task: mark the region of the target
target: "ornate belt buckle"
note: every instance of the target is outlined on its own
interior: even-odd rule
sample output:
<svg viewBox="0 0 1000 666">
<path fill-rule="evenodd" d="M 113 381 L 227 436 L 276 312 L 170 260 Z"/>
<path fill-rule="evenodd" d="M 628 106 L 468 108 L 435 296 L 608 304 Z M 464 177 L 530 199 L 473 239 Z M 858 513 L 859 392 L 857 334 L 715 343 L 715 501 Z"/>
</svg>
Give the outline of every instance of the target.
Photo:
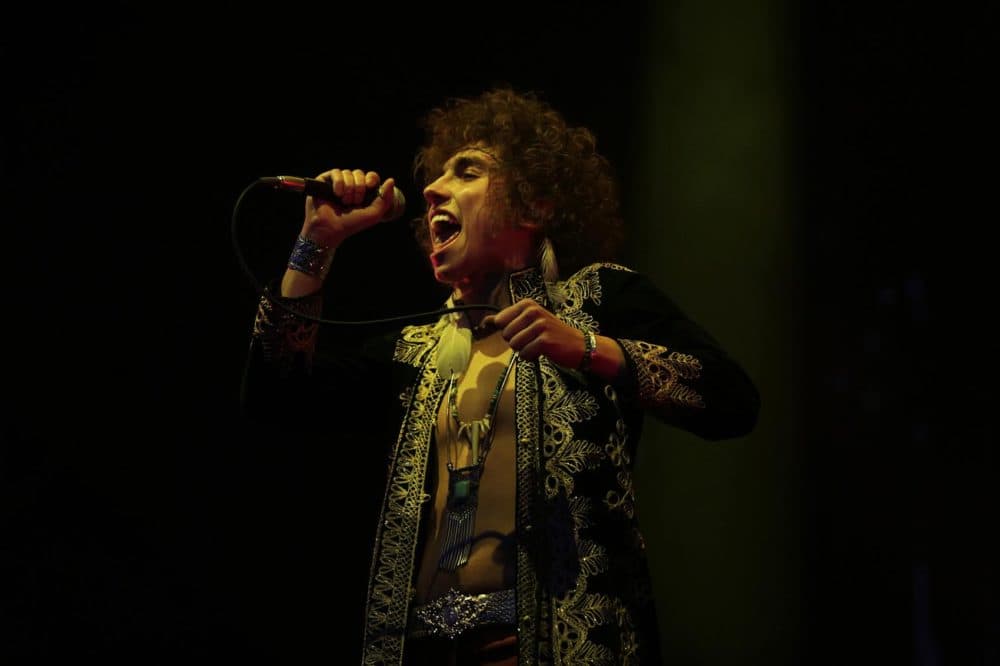
<svg viewBox="0 0 1000 666">
<path fill-rule="evenodd" d="M 444 595 L 427 604 L 416 611 L 417 617 L 428 625 L 431 634 L 442 634 L 453 639 L 468 629 L 475 626 L 477 619 L 488 604 L 488 595 L 481 595 L 475 596 L 463 594 L 453 588 Z"/>
</svg>

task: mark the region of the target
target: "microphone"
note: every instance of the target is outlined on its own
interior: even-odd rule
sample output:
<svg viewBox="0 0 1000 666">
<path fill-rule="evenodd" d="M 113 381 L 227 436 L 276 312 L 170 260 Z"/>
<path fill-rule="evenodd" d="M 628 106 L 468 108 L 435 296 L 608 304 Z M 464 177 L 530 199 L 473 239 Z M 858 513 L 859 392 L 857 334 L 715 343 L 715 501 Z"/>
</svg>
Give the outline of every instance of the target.
<svg viewBox="0 0 1000 666">
<path fill-rule="evenodd" d="M 275 177 L 265 177 L 258 179 L 259 183 L 270 185 L 276 189 L 303 193 L 323 200 L 340 203 L 340 199 L 335 193 L 331 183 L 316 179 L 291 176 L 279 176 Z M 390 221 L 398 218 L 405 212 L 406 202 L 405 197 L 399 187 L 394 187 L 394 200 L 391 206 L 382 216 L 381 221 Z M 356 208 L 363 208 L 369 206 L 381 192 L 381 187 L 376 190 L 367 189 L 362 203 L 351 207 Z"/>
</svg>

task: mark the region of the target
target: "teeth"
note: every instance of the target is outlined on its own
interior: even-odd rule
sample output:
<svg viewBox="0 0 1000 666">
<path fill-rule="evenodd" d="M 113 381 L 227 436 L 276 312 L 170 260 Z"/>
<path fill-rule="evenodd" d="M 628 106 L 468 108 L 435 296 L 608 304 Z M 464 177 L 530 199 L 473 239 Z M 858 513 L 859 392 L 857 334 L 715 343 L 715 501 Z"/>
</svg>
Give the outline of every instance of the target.
<svg viewBox="0 0 1000 666">
<path fill-rule="evenodd" d="M 435 241 L 438 246 L 442 246 L 447 244 L 459 234 L 461 227 L 453 217 L 446 213 L 437 213 L 431 219 L 431 224 Z"/>
</svg>

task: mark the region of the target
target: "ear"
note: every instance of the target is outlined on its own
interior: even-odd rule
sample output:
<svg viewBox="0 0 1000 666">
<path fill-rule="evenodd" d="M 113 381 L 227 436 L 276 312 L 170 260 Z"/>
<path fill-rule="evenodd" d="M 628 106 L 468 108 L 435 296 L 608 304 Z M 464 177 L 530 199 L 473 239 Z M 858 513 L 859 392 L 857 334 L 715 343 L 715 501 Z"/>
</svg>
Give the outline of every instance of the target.
<svg viewBox="0 0 1000 666">
<path fill-rule="evenodd" d="M 519 220 L 519 227 L 538 233 L 544 231 L 544 222 L 551 218 L 554 207 L 551 201 L 547 200 L 539 200 L 529 204 L 530 217 Z"/>
</svg>

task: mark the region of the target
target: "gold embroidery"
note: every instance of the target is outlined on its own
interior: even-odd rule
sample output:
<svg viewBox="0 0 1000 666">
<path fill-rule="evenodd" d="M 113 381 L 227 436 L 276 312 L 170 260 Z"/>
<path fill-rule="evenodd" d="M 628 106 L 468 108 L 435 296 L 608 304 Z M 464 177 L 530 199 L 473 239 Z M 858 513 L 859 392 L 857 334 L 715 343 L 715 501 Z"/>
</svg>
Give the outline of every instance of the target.
<svg viewBox="0 0 1000 666">
<path fill-rule="evenodd" d="M 550 542 L 552 546 L 553 565 L 551 587 L 553 591 L 552 610 L 554 619 L 553 636 L 556 663 L 574 664 L 579 663 L 611 663 L 614 657 L 613 652 L 588 640 L 590 629 L 614 622 L 619 603 L 605 595 L 587 593 L 589 578 L 608 571 L 610 562 L 607 551 L 596 543 L 581 536 L 581 531 L 592 526 L 593 504 L 587 497 L 573 496 L 562 502 L 555 500 L 550 519 Z"/>
<path fill-rule="evenodd" d="M 554 364 L 542 356 L 539 360 L 542 373 L 546 410 L 544 416 L 543 441 L 546 475 L 544 483 L 546 498 L 553 499 L 562 487 L 567 497 L 572 496 L 574 488 L 574 475 L 585 469 L 591 469 L 598 465 L 603 454 L 601 448 L 592 442 L 576 439 L 572 425 L 592 418 L 598 411 L 596 400 L 593 395 L 584 391 L 568 391 L 563 380 Z"/>
<path fill-rule="evenodd" d="M 398 397 L 404 409 L 409 405 L 412 398 L 413 390 L 413 386 L 408 386 L 402 391 Z"/>
<path fill-rule="evenodd" d="M 601 292 L 601 286 L 598 277 L 598 273 L 593 265 L 582 269 L 564 281 L 552 286 L 551 290 L 555 293 L 560 306 L 558 314 L 561 319 L 578 330 L 599 332 L 599 325 L 592 316 L 581 309 L 585 300 L 593 300 L 596 304 L 600 304 Z"/>
<path fill-rule="evenodd" d="M 579 533 L 579 530 L 590 527 L 594 524 L 591 519 L 592 511 L 591 512 L 592 503 L 590 499 L 580 496 L 576 496 L 569 499 L 568 505 L 573 526 L 575 531 Z"/>
<path fill-rule="evenodd" d="M 619 339 L 619 343 L 632 360 L 636 368 L 637 373 L 640 403 L 646 406 L 664 406 L 670 404 L 693 408 L 705 408 L 704 397 L 680 381 L 700 379 L 702 367 L 700 360 L 691 355 L 670 351 L 665 347 L 642 341 Z"/>
<path fill-rule="evenodd" d="M 560 605 L 557 616 L 560 620 L 568 625 L 568 633 L 572 633 L 573 629 L 579 627 L 593 627 L 608 624 L 614 621 L 614 613 L 615 601 L 612 597 L 602 594 L 589 594 L 578 592 Z"/>
<path fill-rule="evenodd" d="M 605 452 L 612 465 L 617 468 L 616 479 L 619 485 L 620 491 L 609 490 L 605 497 L 605 503 L 611 511 L 620 510 L 629 518 L 634 518 L 635 512 L 635 497 L 633 485 L 631 456 L 627 447 L 628 436 L 626 423 L 622 417 L 616 391 L 609 384 L 605 389 L 605 394 L 613 404 L 618 415 L 614 432 L 609 435 L 605 448 Z"/>
<path fill-rule="evenodd" d="M 597 414 L 598 410 L 597 402 L 593 395 L 585 391 L 580 390 L 574 391 L 566 391 L 563 383 L 551 385 L 553 392 L 552 404 L 547 405 L 546 419 L 560 430 L 568 430 L 572 424 L 590 419 Z"/>
<path fill-rule="evenodd" d="M 301 320 L 286 327 L 286 341 L 291 352 L 312 352 L 315 347 L 317 334 L 319 329 L 318 323 Z"/>
<path fill-rule="evenodd" d="M 579 591 L 566 600 L 555 602 L 557 620 L 554 629 L 559 650 L 559 662 L 567 664 L 635 664 L 638 647 L 631 615 L 625 605 L 618 599 L 605 594 L 587 594 Z M 615 650 L 585 639 L 590 628 L 611 624 L 618 628 L 619 644 Z"/>
<path fill-rule="evenodd" d="M 539 467 L 539 442 L 538 377 L 533 363 L 518 358 L 515 368 L 515 418 L 517 494 L 516 517 L 518 532 L 526 536 L 516 541 L 516 592 L 519 664 L 534 664 L 538 658 L 551 657 L 551 647 L 544 610 L 547 606 L 543 599 L 548 593 L 537 585 L 536 554 L 532 552 L 533 539 L 545 526 L 532 523 L 536 518 L 537 475 L 536 471 Z M 534 653 L 537 644 L 538 656 Z"/>
<path fill-rule="evenodd" d="M 519 663 L 634 663 L 637 652 L 633 616 L 621 599 L 587 591 L 592 577 L 608 573 L 612 565 L 608 550 L 586 536 L 600 503 L 633 519 L 634 505 L 628 431 L 619 409 L 615 432 L 599 443 L 578 438 L 578 426 L 595 418 L 604 405 L 600 392 L 568 389 L 564 373 L 544 357 L 535 362 L 518 361 L 515 384 L 515 419 L 517 479 L 517 526 L 524 534 L 517 547 L 517 598 Z M 416 542 L 431 433 L 443 382 L 437 381 L 432 351 L 440 334 L 435 325 L 406 328 L 394 351 L 394 360 L 421 368 L 421 382 L 400 397 L 410 401 L 393 456 L 371 572 L 365 640 L 365 663 L 397 664 L 401 660 Z M 581 309 L 586 302 L 601 303 L 600 268 L 629 270 L 613 264 L 593 264 L 563 282 L 546 285 L 534 269 L 511 276 L 510 289 L 513 302 L 528 297 L 553 308 L 561 319 L 582 330 L 598 330 L 598 322 Z M 665 392 L 671 400 L 701 400 L 691 389 L 678 381 L 698 378 L 701 364 L 692 357 L 666 355 L 666 348 L 634 345 L 625 351 L 646 370 L 645 390 L 650 397 Z M 600 466 L 614 468 L 617 488 L 605 488 L 592 498 L 574 495 L 581 471 Z M 551 563 L 551 579 L 538 586 L 535 548 L 547 548 Z M 590 641 L 590 632 L 601 626 L 617 630 L 619 645 L 607 646 Z M 536 514 L 538 494 L 547 499 L 545 515 Z M 613 389 L 605 385 L 603 395 L 619 408 Z"/>
<path fill-rule="evenodd" d="M 609 570 L 610 562 L 606 551 L 595 543 L 591 541 L 582 541 L 580 548 L 580 576 L 591 577 Z"/>
<path fill-rule="evenodd" d="M 269 362 L 277 363 L 283 372 L 287 372 L 291 366 L 293 358 L 297 355 L 301 355 L 307 368 L 311 362 L 319 329 L 319 324 L 296 315 L 277 304 L 268 295 L 262 295 L 259 300 L 253 328 L 253 336 L 259 341 L 264 358 Z M 294 307 L 311 316 L 319 316 L 322 300 L 313 298 L 294 303 Z"/>
<path fill-rule="evenodd" d="M 602 269 L 609 269 L 633 272 L 627 268 L 613 263 L 595 263 L 581 269 L 564 281 L 547 285 L 550 299 L 556 307 L 555 311 L 558 317 L 577 330 L 599 332 L 599 324 L 594 317 L 582 309 L 585 301 L 591 301 L 597 305 L 601 304 L 602 288 L 598 273 Z"/>
<path fill-rule="evenodd" d="M 601 305 L 602 289 L 598 273 L 602 269 L 609 269 L 627 272 L 634 272 L 630 269 L 617 264 L 604 262 L 591 264 L 579 270 L 560 285 L 567 294 L 566 307 L 572 309 L 581 308 L 584 300 L 592 300 L 595 304 Z"/>
<path fill-rule="evenodd" d="M 635 500 L 632 476 L 626 469 L 620 469 L 615 476 L 620 488 L 619 491 L 611 490 L 606 493 L 604 501 L 609 510 L 613 511 L 620 510 L 629 518 L 634 518 L 635 510 Z M 615 442 L 616 438 L 612 436 L 606 448 L 610 458 L 615 451 L 621 452 L 620 442 Z"/>
<path fill-rule="evenodd" d="M 509 288 L 512 303 L 516 303 L 520 300 L 527 298 L 534 300 L 543 306 L 547 306 L 547 294 L 543 283 L 537 269 L 531 268 L 511 275 Z"/>
<path fill-rule="evenodd" d="M 609 570 L 610 562 L 607 551 L 594 542 L 581 537 L 581 532 L 592 525 L 592 503 L 588 499 L 574 495 L 576 476 L 584 470 L 597 467 L 612 454 L 617 455 L 616 466 L 628 461 L 623 449 L 626 438 L 623 422 L 619 419 L 617 446 L 603 446 L 575 437 L 574 425 L 592 419 L 600 411 L 596 398 L 590 391 L 568 391 L 563 377 L 552 363 L 543 357 L 539 360 L 545 409 L 543 427 L 542 450 L 545 472 L 545 497 L 554 502 L 549 519 L 549 540 L 553 562 L 551 611 L 553 617 L 551 638 L 554 662 L 560 664 L 612 664 L 616 659 L 614 651 L 588 640 L 589 632 L 595 627 L 612 623 L 622 624 L 619 618 L 629 616 L 621 602 L 605 595 L 587 593 L 589 578 Z M 557 317 L 580 330 L 599 331 L 598 322 L 581 308 L 587 300 L 600 304 L 602 294 L 598 271 L 607 267 L 628 270 L 612 264 L 594 264 L 579 271 L 564 282 L 549 286 L 550 297 L 558 306 Z M 632 497 L 630 473 L 622 475 L 620 467 L 617 482 L 627 489 L 618 497 Z M 624 645 L 628 632 L 620 631 Z M 568 518 L 572 527 L 565 526 Z"/>
<path fill-rule="evenodd" d="M 592 264 L 577 272 L 560 285 L 562 290 L 567 295 L 564 302 L 567 309 L 579 309 L 585 300 L 593 300 L 595 304 L 600 304 L 602 291 L 597 268 Z"/>
<path fill-rule="evenodd" d="M 615 664 L 614 655 L 604 647 L 592 643 L 588 643 L 573 651 L 572 656 L 568 659 L 564 660 L 564 663 L 571 664 L 592 664 L 596 665 L 605 664 Z"/>
<path fill-rule="evenodd" d="M 400 663 L 410 598 L 404 591 L 410 590 L 421 509 L 425 500 L 424 483 L 432 433 L 436 416 L 434 406 L 438 403 L 445 384 L 437 375 L 432 355 L 423 354 L 434 346 L 434 340 L 430 336 L 431 327 L 409 327 L 403 337 L 413 346 L 405 347 L 402 362 L 424 359 L 425 364 L 404 421 L 401 427 L 391 465 L 382 513 L 376 537 L 376 553 L 372 560 L 366 616 L 364 664 Z M 420 350 L 420 356 L 411 355 L 414 349 Z"/>
<path fill-rule="evenodd" d="M 567 495 L 571 496 L 574 491 L 574 475 L 588 469 L 593 469 L 597 467 L 602 454 L 600 447 L 588 441 L 574 439 L 562 445 L 545 464 L 545 468 L 548 473 L 545 482 L 546 496 L 551 499 L 557 495 L 561 485 Z"/>
<path fill-rule="evenodd" d="M 606 572 L 611 565 L 606 550 L 594 542 L 581 537 L 580 531 L 592 526 L 593 505 L 589 499 L 582 497 L 575 497 L 569 502 L 568 507 L 572 521 L 574 539 L 577 545 L 577 551 L 574 555 L 577 565 L 577 578 L 571 592 L 555 600 L 556 615 L 568 626 L 563 634 L 563 648 L 567 637 L 576 635 L 578 639 L 574 641 L 569 652 L 562 655 L 565 660 L 583 647 L 589 629 L 610 622 L 611 599 L 603 595 L 587 594 L 588 578 Z M 576 663 L 570 659 L 569 663 Z"/>
<path fill-rule="evenodd" d="M 584 663 L 611 664 L 615 657 L 614 652 L 605 647 L 588 640 L 589 631 L 599 626 L 617 623 L 618 611 L 623 609 L 621 602 L 605 594 L 586 593 L 586 577 L 581 573 L 579 585 L 565 598 L 553 600 L 555 623 L 553 631 L 556 644 L 559 663 L 572 664 Z M 599 553 L 600 549 L 593 543 L 584 541 L 580 545 L 581 553 L 586 557 L 602 558 L 599 571 L 606 570 L 608 560 Z"/>
<path fill-rule="evenodd" d="M 402 363 L 417 367 L 421 366 L 427 353 L 434 347 L 446 322 L 446 317 L 435 323 L 417 326 L 409 326 L 404 328 L 401 333 L 401 339 L 397 340 L 394 351 L 393 360 Z"/>
<path fill-rule="evenodd" d="M 616 618 L 617 624 L 619 628 L 620 642 L 620 647 L 618 657 L 620 664 L 627 665 L 638 664 L 638 643 L 631 617 L 627 609 L 620 604 L 617 609 Z"/>
</svg>

